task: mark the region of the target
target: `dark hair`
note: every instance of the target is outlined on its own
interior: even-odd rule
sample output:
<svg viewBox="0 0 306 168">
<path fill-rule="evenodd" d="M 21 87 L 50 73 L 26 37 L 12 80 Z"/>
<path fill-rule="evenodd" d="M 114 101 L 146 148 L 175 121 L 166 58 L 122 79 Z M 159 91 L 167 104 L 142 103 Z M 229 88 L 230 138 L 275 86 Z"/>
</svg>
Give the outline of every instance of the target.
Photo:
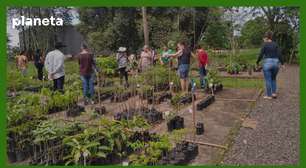
<svg viewBox="0 0 306 168">
<path fill-rule="evenodd" d="M 36 49 L 36 53 L 40 53 L 40 49 Z"/>
<path fill-rule="evenodd" d="M 178 42 L 178 44 L 183 45 L 185 47 L 186 46 L 186 42 L 185 41 L 182 41 Z"/>
<path fill-rule="evenodd" d="M 198 45 L 194 48 L 197 49 L 201 49 L 202 48 L 201 45 Z"/>
<path fill-rule="evenodd" d="M 86 44 L 82 44 L 82 48 L 84 49 L 88 49 L 88 46 Z"/>
<path fill-rule="evenodd" d="M 25 55 L 26 51 L 24 50 L 20 52 L 20 55 Z"/>
<path fill-rule="evenodd" d="M 273 32 L 271 31 L 267 31 L 264 36 L 266 38 L 272 40 L 273 34 Z"/>
</svg>

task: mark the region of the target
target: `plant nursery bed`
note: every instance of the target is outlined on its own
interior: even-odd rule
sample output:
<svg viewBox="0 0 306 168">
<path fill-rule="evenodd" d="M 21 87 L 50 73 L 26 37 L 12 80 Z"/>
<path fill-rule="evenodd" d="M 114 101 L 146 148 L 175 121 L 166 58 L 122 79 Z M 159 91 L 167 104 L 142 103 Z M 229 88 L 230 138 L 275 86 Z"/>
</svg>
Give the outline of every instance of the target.
<svg viewBox="0 0 306 168">
<path fill-rule="evenodd" d="M 153 96 L 148 97 L 147 99 L 149 104 L 152 104 L 154 102 L 156 104 L 161 104 L 159 103 L 163 102 L 167 100 L 170 100 L 172 98 L 172 94 L 169 92 L 160 92 L 162 93 L 158 93 Z"/>
<path fill-rule="evenodd" d="M 243 101 L 228 101 L 218 100 L 218 97 L 238 98 L 251 99 L 256 96 L 258 90 L 254 89 L 229 89 L 227 88 L 215 97 L 216 99 L 214 103 L 199 111 L 196 111 L 196 123 L 203 123 L 203 130 L 199 129 L 199 133 L 199 135 L 194 135 L 192 130 L 193 126 L 192 113 L 191 114 L 192 105 L 185 106 L 179 111 L 179 115 L 184 118 L 184 123 L 185 129 L 190 130 L 185 134 L 185 139 L 200 142 L 212 143 L 225 146 L 233 140 L 235 131 L 239 128 L 241 122 L 243 117 L 251 110 L 252 104 L 251 102 Z M 192 165 L 215 164 L 218 159 L 223 155 L 224 149 L 198 144 L 198 155 L 188 163 Z M 167 122 L 163 122 L 149 131 L 153 132 L 160 134 L 168 132 Z M 206 99 L 209 95 L 204 95 L 203 97 L 203 92 L 197 92 L 196 95 L 197 97 L 196 104 Z M 170 111 L 172 108 L 165 105 L 166 104 L 156 105 L 155 107 L 160 110 L 161 109 Z M 172 164 L 167 162 L 165 164 Z M 185 164 L 181 162 L 180 164 Z"/>
<path fill-rule="evenodd" d="M 83 113 L 85 110 L 86 109 L 82 106 L 76 104 L 71 107 L 69 107 L 69 108 L 66 112 L 66 116 L 69 117 L 75 117 L 80 115 L 82 111 Z"/>
<path fill-rule="evenodd" d="M 197 144 L 184 141 L 180 142 L 182 143 L 177 143 L 175 147 L 169 152 L 165 154 L 162 158 L 159 163 L 161 165 L 186 165 L 197 156 L 199 152 L 199 148 Z"/>
<path fill-rule="evenodd" d="M 215 97 L 213 95 L 209 95 L 209 96 L 197 103 L 197 110 L 201 110 L 207 107 L 215 101 Z"/>
<path fill-rule="evenodd" d="M 223 90 L 223 85 L 221 84 L 215 84 L 211 87 L 213 88 L 206 88 L 205 91 L 206 93 L 211 94 L 212 94 L 212 90 L 214 93 L 215 94 Z"/>
</svg>

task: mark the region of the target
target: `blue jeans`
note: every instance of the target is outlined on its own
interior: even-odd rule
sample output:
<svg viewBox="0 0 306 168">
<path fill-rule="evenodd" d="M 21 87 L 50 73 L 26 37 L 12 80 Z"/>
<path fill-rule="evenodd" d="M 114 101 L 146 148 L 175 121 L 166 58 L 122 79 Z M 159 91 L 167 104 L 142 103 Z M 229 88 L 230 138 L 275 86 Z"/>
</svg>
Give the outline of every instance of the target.
<svg viewBox="0 0 306 168">
<path fill-rule="evenodd" d="M 207 75 L 206 70 L 204 66 L 199 68 L 200 80 L 201 88 L 205 88 L 206 84 L 206 82 L 204 78 L 206 75 L 206 73 Z"/>
<path fill-rule="evenodd" d="M 265 80 L 266 88 L 266 94 L 267 96 L 271 96 L 276 93 L 277 86 L 276 82 L 276 78 L 279 70 L 279 60 L 274 58 L 265 58 L 263 62 L 263 71 Z"/>
<path fill-rule="evenodd" d="M 64 92 L 63 88 L 64 90 L 64 86 L 65 76 L 62 76 L 62 77 L 55 79 L 53 79 L 53 82 L 54 86 L 53 87 L 54 91 L 58 91 L 63 93 Z"/>
<path fill-rule="evenodd" d="M 83 96 L 89 98 L 93 98 L 94 92 L 94 75 L 92 74 L 90 75 L 81 75 L 81 78 L 83 86 Z"/>
<path fill-rule="evenodd" d="M 182 64 L 178 66 L 178 72 L 180 79 L 187 79 L 188 78 L 189 70 L 189 64 Z"/>
</svg>

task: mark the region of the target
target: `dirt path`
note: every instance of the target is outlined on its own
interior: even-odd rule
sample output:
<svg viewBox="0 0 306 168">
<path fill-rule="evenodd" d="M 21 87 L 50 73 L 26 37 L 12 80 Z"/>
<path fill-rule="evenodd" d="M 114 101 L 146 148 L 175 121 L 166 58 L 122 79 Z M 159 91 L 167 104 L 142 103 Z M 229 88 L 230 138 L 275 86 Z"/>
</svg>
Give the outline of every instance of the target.
<svg viewBox="0 0 306 168">
<path fill-rule="evenodd" d="M 260 98 L 252 112 L 251 112 L 249 117 L 257 121 L 257 126 L 255 129 L 245 128 L 241 128 L 232 147 L 226 155 L 222 164 L 239 165 L 261 165 L 265 164 L 278 165 L 299 164 L 299 159 L 300 131 L 299 126 L 300 112 L 299 108 L 300 102 L 299 70 L 299 66 L 287 66 L 285 69 L 281 70 L 278 77 L 279 97 L 275 100 L 266 100 Z"/>
</svg>

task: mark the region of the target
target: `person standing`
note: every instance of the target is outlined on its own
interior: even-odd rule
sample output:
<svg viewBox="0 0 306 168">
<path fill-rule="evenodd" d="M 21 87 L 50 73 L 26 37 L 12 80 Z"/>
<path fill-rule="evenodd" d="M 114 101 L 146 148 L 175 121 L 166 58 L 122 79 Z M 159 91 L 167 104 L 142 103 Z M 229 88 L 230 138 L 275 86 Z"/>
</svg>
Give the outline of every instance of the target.
<svg viewBox="0 0 306 168">
<path fill-rule="evenodd" d="M 169 50 L 167 46 L 164 46 L 161 53 L 160 61 L 162 65 L 168 65 L 170 61 L 170 58 L 166 56 L 168 55 L 166 54 L 171 54 L 171 51 L 169 51 L 170 49 Z"/>
<path fill-rule="evenodd" d="M 152 56 L 152 62 L 153 60 L 152 65 L 156 65 L 158 58 L 158 54 L 157 56 L 156 51 L 153 47 L 151 50 Z"/>
<path fill-rule="evenodd" d="M 124 47 L 119 47 L 118 52 L 117 50 L 116 58 L 118 66 L 119 73 L 120 77 L 120 82 L 122 85 L 123 81 L 122 82 L 124 76 L 125 79 L 125 87 L 129 87 L 128 78 L 127 65 L 128 67 L 128 56 L 126 50 L 128 50 Z"/>
<path fill-rule="evenodd" d="M 178 60 L 178 73 L 180 78 L 181 88 L 184 93 L 187 93 L 188 91 L 188 85 L 189 79 L 188 81 L 189 76 L 190 60 L 191 55 L 192 57 L 191 50 L 186 46 L 185 42 L 180 42 L 177 44 L 178 50 L 176 53 L 172 54 L 167 54 L 167 56 L 172 57 L 176 57 Z"/>
<path fill-rule="evenodd" d="M 17 69 L 20 70 L 20 71 L 22 75 L 22 76 L 26 76 L 27 72 L 27 68 L 28 60 L 26 54 L 25 56 L 25 51 L 23 51 L 17 56 L 16 57 L 16 61 Z"/>
<path fill-rule="evenodd" d="M 34 55 L 34 64 L 37 70 L 37 77 L 39 80 L 43 80 L 43 68 L 44 66 L 42 54 L 40 49 L 37 49 Z"/>
<path fill-rule="evenodd" d="M 208 63 L 208 55 L 206 51 L 199 45 L 196 48 L 197 60 L 198 58 L 199 66 L 199 70 L 200 80 L 201 88 L 204 89 L 205 89 L 206 86 L 205 77 L 207 75 L 207 71 L 206 71 Z"/>
<path fill-rule="evenodd" d="M 48 73 L 48 79 L 53 81 L 54 86 L 53 87 L 54 91 L 58 91 L 63 92 L 64 86 L 65 74 L 64 67 L 64 63 L 65 57 L 63 53 L 59 50 L 65 47 L 67 46 L 61 43 L 62 42 L 58 42 L 55 44 L 55 48 L 54 50 L 49 52 L 46 56 L 45 62 L 45 66 Z"/>
<path fill-rule="evenodd" d="M 276 43 L 272 41 L 272 38 L 273 34 L 270 30 L 268 33 L 267 31 L 263 39 L 264 43 L 262 47 L 258 58 L 256 62 L 257 66 L 262 59 L 263 59 L 263 64 L 262 62 L 263 68 L 263 72 L 265 81 L 266 89 L 266 94 L 263 98 L 268 99 L 276 98 L 277 96 L 276 89 L 277 91 L 277 84 L 276 80 L 279 69 L 279 66 L 280 62 L 283 66 L 283 62 L 280 49 Z"/>
<path fill-rule="evenodd" d="M 89 102 L 93 104 L 94 90 L 94 73 L 96 69 L 96 66 L 93 54 L 90 52 L 89 51 L 87 45 L 83 44 L 81 48 L 81 52 L 79 54 L 78 59 L 80 71 L 81 81 L 82 79 L 83 91 L 84 101 L 86 105 Z"/>
<path fill-rule="evenodd" d="M 140 68 L 142 72 L 148 69 L 153 62 L 152 59 L 152 51 L 151 53 L 150 49 L 148 45 L 145 45 L 143 48 L 143 50 L 140 55 L 140 64 L 139 62 Z"/>
</svg>

